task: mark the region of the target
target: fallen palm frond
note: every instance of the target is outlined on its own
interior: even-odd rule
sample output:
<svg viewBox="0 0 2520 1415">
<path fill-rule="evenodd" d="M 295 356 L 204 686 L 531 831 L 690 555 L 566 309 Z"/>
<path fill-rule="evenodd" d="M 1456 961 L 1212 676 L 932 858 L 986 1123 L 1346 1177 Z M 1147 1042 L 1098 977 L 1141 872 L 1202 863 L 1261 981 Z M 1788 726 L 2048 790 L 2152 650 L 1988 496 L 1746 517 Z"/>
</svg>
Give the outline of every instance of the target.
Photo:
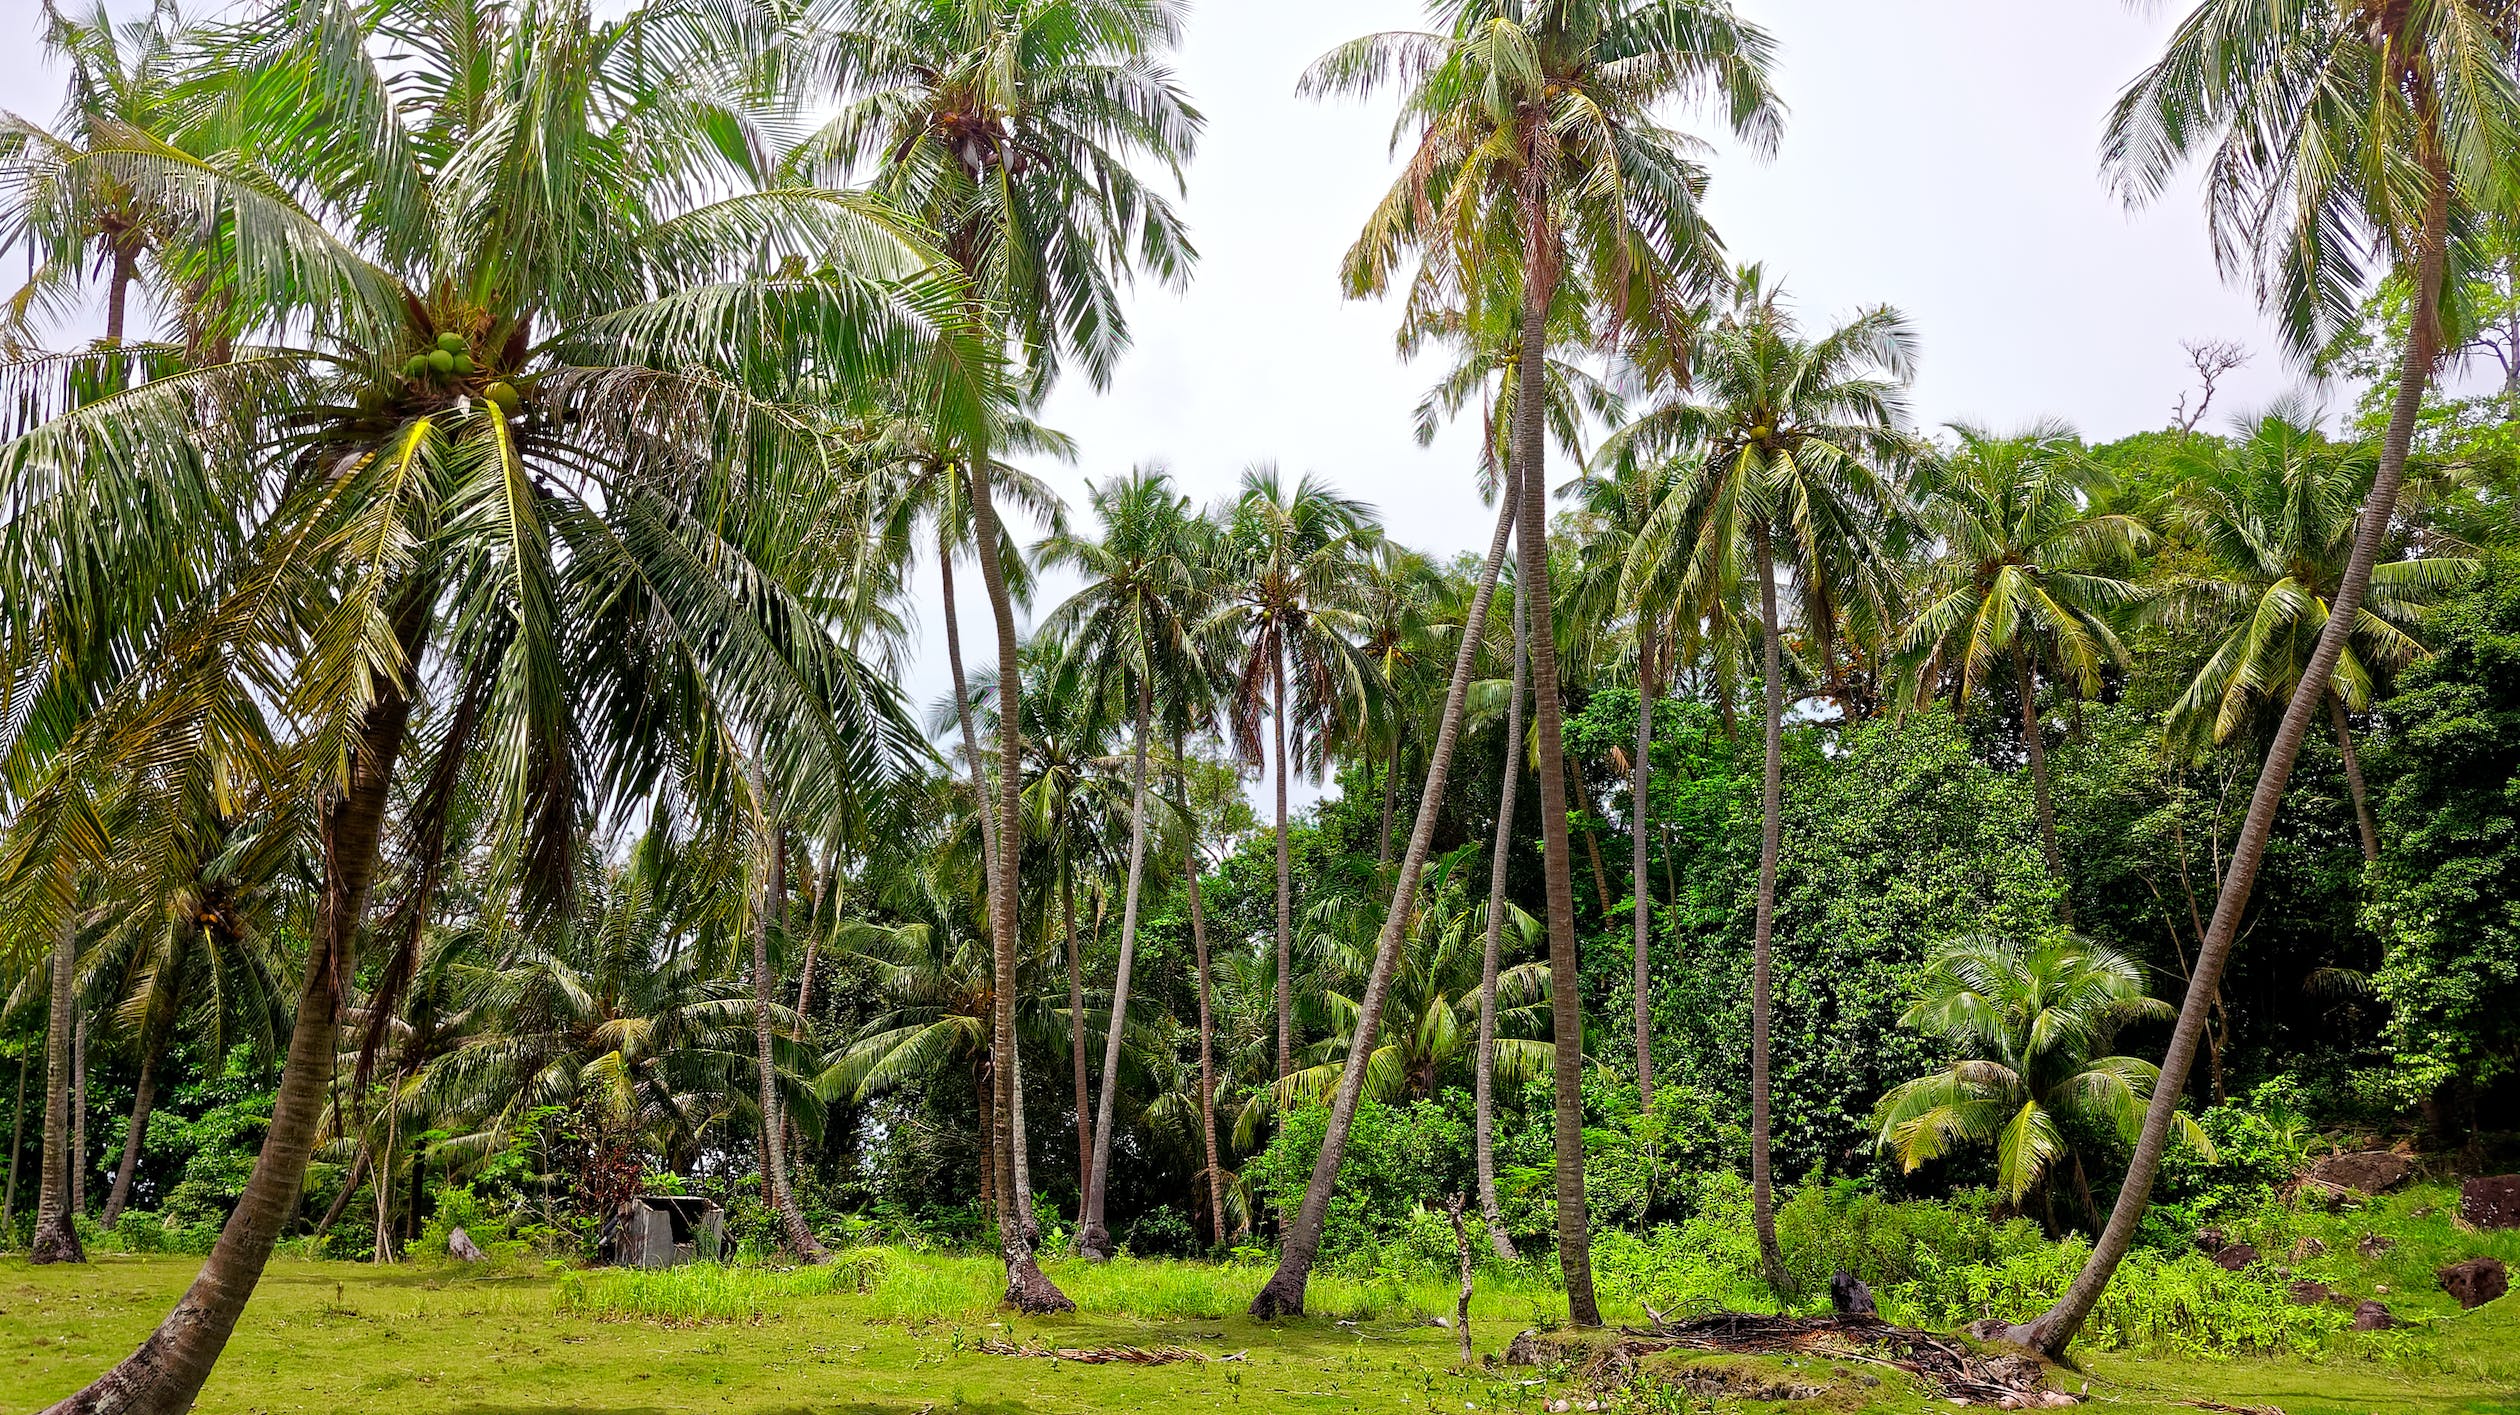
<svg viewBox="0 0 2520 1415">
<path fill-rule="evenodd" d="M 2077 1404 L 2077 1397 L 2047 1387 L 2045 1366 L 2033 1356 L 2014 1352 L 1980 1352 L 1957 1340 L 1864 1317 L 1789 1317 L 1736 1313 L 1719 1314 L 1621 1331 L 1633 1339 L 1613 1349 L 1631 1363 L 1638 1356 L 1665 1350 L 1694 1350 L 1735 1354 L 1807 1354 L 1856 1360 L 1901 1370 L 1943 1398 L 2008 1409 L 2058 1407 Z"/>
</svg>

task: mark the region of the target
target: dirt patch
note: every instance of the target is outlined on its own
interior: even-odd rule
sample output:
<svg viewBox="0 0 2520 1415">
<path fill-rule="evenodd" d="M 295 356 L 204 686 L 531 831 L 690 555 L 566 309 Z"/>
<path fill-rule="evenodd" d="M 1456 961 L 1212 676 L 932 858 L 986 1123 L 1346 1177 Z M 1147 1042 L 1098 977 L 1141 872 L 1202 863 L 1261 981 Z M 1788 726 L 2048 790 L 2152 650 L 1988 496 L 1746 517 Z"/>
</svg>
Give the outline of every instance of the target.
<svg viewBox="0 0 2520 1415">
<path fill-rule="evenodd" d="M 1986 1351 L 1967 1341 L 1860 1317 L 1775 1317 L 1750 1314 L 1720 1314 L 1643 1328 L 1622 1328 L 1626 1340 L 1595 1357 L 1594 1364 L 1606 1363 L 1616 1351 L 1631 1372 L 1638 1357 L 1660 1351 L 1699 1351 L 1737 1355 L 1803 1355 L 1891 1368 L 1912 1377 L 1931 1394 L 1959 1402 L 2009 1409 L 2053 1407 L 2077 1404 L 2075 1396 L 2047 1388 L 2045 1367 L 2036 1357 L 2017 1351 Z M 1807 1396 L 1753 1398 L 1812 1398 Z"/>
<path fill-rule="evenodd" d="M 1246 1353 L 1215 1357 L 1193 1349 L 1177 1346 L 1142 1348 L 1124 1345 L 1089 1348 L 1054 1347 L 984 1338 L 977 1347 L 984 1354 L 1061 1360 L 1082 1364 L 1110 1364 L 1163 1365 L 1183 1362 L 1238 1361 L 1246 1359 Z"/>
</svg>

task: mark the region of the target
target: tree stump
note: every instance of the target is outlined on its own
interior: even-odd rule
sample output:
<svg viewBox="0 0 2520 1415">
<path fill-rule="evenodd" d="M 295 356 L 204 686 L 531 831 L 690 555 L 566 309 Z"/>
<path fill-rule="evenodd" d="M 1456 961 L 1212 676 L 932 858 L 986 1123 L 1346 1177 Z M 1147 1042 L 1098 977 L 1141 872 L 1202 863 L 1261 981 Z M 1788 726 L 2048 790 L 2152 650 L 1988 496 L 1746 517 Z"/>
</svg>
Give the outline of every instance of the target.
<svg viewBox="0 0 2520 1415">
<path fill-rule="evenodd" d="M 462 1262 L 475 1263 L 486 1261 L 487 1256 L 460 1226 L 449 1231 L 447 1243 L 449 1255 Z"/>
</svg>

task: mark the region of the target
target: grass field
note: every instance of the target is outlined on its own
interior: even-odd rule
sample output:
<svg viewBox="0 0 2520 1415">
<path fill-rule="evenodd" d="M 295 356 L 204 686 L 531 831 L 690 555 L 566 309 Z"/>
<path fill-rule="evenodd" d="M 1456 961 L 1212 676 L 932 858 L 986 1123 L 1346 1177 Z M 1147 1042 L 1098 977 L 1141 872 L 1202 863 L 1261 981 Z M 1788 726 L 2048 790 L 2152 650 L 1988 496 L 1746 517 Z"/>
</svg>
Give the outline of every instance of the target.
<svg viewBox="0 0 2520 1415">
<path fill-rule="evenodd" d="M 997 1269 L 988 1259 L 880 1252 L 809 1272 L 689 1269 L 654 1276 L 276 1260 L 199 1407 L 207 1412 L 353 1411 L 414 1415 L 497 1415 L 562 1411 L 617 1415 L 696 1411 L 781 1415 L 918 1415 L 922 1412 L 1166 1411 L 1186 1415 L 1287 1411 L 1459 1412 L 1544 1410 L 1551 1400 L 1594 1398 L 1561 1370 L 1495 1367 L 1457 1375 L 1457 1336 L 1425 1321 L 1451 1304 L 1442 1285 L 1316 1283 L 1317 1316 L 1263 1325 L 1238 1314 L 1264 1271 L 1125 1260 L 1100 1269 L 1064 1262 L 1051 1269 L 1085 1310 L 1057 1320 L 1010 1319 L 995 1311 Z M 2086 1356 L 2094 1411 L 2181 1415 L 2198 1408 L 2274 1407 L 2290 1415 L 2438 1412 L 2520 1415 L 2520 1296 L 2385 1341 L 2340 1343 L 2318 1357 L 2218 1359 L 2094 1351 Z M 31 1410 L 71 1391 L 133 1347 L 190 1280 L 194 1259 L 111 1255 L 82 1270 L 0 1262 L 0 1411 Z M 1805 1360 L 1790 1379 L 1826 1392 L 1793 1408 L 1842 1412 L 1949 1412 L 1896 1376 Z M 1047 1347 L 1182 1346 L 1218 1359 L 1155 1366 L 1095 1365 L 982 1351 L 983 1341 Z M 1545 1312 L 1542 1290 L 1482 1293 L 1471 1322 L 1477 1349 L 1491 1356 Z M 1616 1393 L 1603 1409 L 1787 1408 L 1657 1389 Z"/>
</svg>

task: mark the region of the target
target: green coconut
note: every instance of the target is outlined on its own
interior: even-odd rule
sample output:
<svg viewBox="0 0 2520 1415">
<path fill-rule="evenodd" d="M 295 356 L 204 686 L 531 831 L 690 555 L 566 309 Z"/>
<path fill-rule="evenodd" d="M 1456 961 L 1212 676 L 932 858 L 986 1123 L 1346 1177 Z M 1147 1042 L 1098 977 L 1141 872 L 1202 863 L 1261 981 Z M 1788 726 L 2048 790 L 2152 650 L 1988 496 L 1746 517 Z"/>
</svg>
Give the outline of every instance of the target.
<svg viewBox="0 0 2520 1415">
<path fill-rule="evenodd" d="M 416 380 L 425 377 L 431 369 L 427 353 L 416 353 L 403 361 L 402 372 L 405 377 Z"/>
<path fill-rule="evenodd" d="M 466 347 L 466 342 L 461 335 L 453 332 L 445 332 L 438 336 L 436 342 L 437 348 L 451 354 L 462 352 Z"/>
<path fill-rule="evenodd" d="M 484 391 L 484 398 L 508 415 L 514 415 L 521 406 L 521 395 L 513 385 L 503 380 L 491 384 Z"/>
<path fill-rule="evenodd" d="M 433 372 L 443 375 L 453 372 L 455 365 L 455 355 L 443 349 L 432 350 L 426 357 L 428 365 Z"/>
<path fill-rule="evenodd" d="M 455 353 L 451 361 L 453 372 L 459 376 L 470 376 L 476 372 L 476 363 L 467 353 Z"/>
</svg>

